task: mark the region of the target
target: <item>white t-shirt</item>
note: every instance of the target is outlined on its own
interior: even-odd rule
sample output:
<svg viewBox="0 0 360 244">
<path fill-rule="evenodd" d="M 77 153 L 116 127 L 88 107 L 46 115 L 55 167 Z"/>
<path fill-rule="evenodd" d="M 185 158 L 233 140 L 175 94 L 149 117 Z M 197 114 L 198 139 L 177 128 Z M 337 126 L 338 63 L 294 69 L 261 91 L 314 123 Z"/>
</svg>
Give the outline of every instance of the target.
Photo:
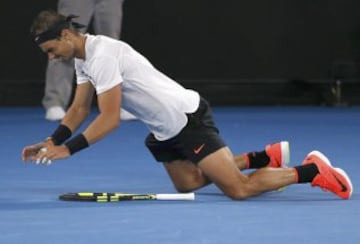
<svg viewBox="0 0 360 244">
<path fill-rule="evenodd" d="M 75 59 L 75 66 L 78 85 L 87 82 L 91 82 L 95 89 L 98 95 L 120 84 L 122 87 L 122 107 L 134 115 L 145 124 L 158 140 L 166 140 L 171 138 L 178 134 L 187 123 L 187 117 L 185 113 L 192 113 L 196 111 L 199 105 L 200 97 L 196 91 L 186 89 L 153 67 L 151 63 L 143 56 L 127 44 L 119 40 L 112 39 L 106 36 L 96 35 L 97 36 L 87 34 L 85 46 L 85 60 L 79 59 Z"/>
</svg>

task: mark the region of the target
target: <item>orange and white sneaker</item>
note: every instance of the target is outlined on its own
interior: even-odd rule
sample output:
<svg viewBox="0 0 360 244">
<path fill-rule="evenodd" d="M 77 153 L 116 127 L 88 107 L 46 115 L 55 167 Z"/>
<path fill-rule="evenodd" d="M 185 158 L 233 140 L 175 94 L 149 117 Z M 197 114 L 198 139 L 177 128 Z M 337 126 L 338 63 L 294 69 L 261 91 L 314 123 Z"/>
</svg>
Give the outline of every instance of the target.
<svg viewBox="0 0 360 244">
<path fill-rule="evenodd" d="M 347 199 L 351 197 L 353 191 L 353 187 L 350 179 L 343 169 L 338 168 L 334 168 L 331 164 L 329 160 L 325 155 L 318 151 L 311 151 L 303 161 L 303 165 L 314 163 L 317 167 L 319 172 L 315 177 L 311 183 L 312 187 L 318 186 L 325 191 L 330 191 L 342 198 Z"/>
<path fill-rule="evenodd" d="M 270 144 L 265 147 L 265 151 L 270 160 L 268 167 L 272 167 L 276 168 L 283 167 L 287 167 L 290 161 L 290 149 L 289 142 L 287 141 L 281 141 L 281 142 Z"/>
</svg>

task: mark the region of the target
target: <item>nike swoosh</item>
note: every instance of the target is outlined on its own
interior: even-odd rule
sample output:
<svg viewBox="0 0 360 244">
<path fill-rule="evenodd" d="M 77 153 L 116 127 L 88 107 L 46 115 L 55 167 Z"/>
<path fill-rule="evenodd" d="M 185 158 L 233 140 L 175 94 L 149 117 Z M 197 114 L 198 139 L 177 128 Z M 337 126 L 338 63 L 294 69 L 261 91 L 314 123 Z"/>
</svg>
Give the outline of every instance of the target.
<svg viewBox="0 0 360 244">
<path fill-rule="evenodd" d="M 336 180 L 340 185 L 342 187 L 341 192 L 346 192 L 347 191 L 347 187 L 339 180 L 335 174 L 333 174 L 333 175 Z"/>
<path fill-rule="evenodd" d="M 204 143 L 197 148 L 193 150 L 195 154 L 199 154 L 201 150 L 202 150 L 205 145 Z"/>
</svg>

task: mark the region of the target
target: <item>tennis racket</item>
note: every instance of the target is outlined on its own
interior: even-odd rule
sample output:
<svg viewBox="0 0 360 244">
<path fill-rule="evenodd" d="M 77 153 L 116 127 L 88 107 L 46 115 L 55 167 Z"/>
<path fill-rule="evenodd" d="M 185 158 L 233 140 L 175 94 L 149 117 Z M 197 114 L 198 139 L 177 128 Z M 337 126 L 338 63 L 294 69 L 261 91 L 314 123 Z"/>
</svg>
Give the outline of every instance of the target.
<svg viewBox="0 0 360 244">
<path fill-rule="evenodd" d="M 133 200 L 195 200 L 195 194 L 193 193 L 166 194 L 139 194 L 117 193 L 107 193 L 81 192 L 76 193 L 68 193 L 60 195 L 58 199 L 65 201 L 74 201 L 97 202 L 115 202 Z"/>
</svg>

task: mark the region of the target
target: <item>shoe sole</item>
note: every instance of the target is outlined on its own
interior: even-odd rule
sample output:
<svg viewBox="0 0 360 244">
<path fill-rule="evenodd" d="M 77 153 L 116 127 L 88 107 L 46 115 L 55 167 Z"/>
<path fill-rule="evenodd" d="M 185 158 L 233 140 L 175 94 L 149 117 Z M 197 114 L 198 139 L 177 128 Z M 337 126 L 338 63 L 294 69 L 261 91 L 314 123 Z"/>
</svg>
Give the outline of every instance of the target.
<svg viewBox="0 0 360 244">
<path fill-rule="evenodd" d="M 282 163 L 281 161 L 282 167 L 287 168 L 290 162 L 290 149 L 289 142 L 287 141 L 284 141 L 280 142 L 280 143 L 282 159 Z"/>
<path fill-rule="evenodd" d="M 290 162 L 290 146 L 288 141 L 283 141 L 281 142 L 280 143 L 282 159 L 281 166 L 283 168 L 287 168 Z M 278 191 L 284 191 L 286 188 L 286 186 L 285 186 L 275 190 Z"/>
<path fill-rule="evenodd" d="M 351 181 L 349 177 L 345 171 L 340 168 L 333 168 L 346 179 L 350 186 L 350 191 L 348 199 L 349 198 L 352 196 L 353 190 L 353 186 Z"/>
<path fill-rule="evenodd" d="M 332 165 L 329 159 L 322 153 L 318 151 L 313 151 L 309 153 L 308 156 L 313 155 L 319 158 L 325 163 L 331 167 L 345 178 L 348 183 L 349 183 L 350 187 L 350 191 L 348 199 L 349 198 L 350 198 L 352 194 L 353 190 L 353 186 L 351 181 L 349 177 L 345 171 L 340 168 L 336 168 L 332 167 Z"/>
</svg>

